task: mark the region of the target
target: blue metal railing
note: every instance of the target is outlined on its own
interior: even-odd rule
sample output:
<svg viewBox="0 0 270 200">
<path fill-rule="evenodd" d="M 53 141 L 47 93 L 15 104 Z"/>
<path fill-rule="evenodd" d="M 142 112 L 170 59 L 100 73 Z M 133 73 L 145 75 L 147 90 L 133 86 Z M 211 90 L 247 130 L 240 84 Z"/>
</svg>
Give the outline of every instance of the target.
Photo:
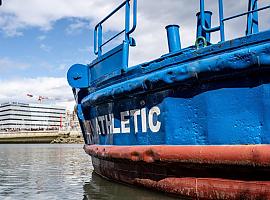
<svg viewBox="0 0 270 200">
<path fill-rule="evenodd" d="M 202 29 L 206 32 L 213 32 L 220 31 L 220 37 L 221 41 L 225 41 L 225 39 L 224 22 L 232 19 L 247 15 L 247 24 L 246 35 L 259 32 L 258 23 L 258 12 L 270 8 L 270 5 L 260 8 L 258 8 L 258 0 L 249 0 L 249 2 L 248 11 L 243 13 L 238 14 L 230 17 L 224 18 L 223 5 L 223 0 L 218 0 L 219 8 L 219 26 L 218 26 L 211 28 L 206 28 L 205 23 L 206 23 L 205 18 L 205 4 L 204 0 L 200 0 L 200 10 Z"/>
<path fill-rule="evenodd" d="M 133 0 L 133 25 L 131 29 L 130 28 L 130 20 L 131 8 L 130 1 L 132 0 L 126 0 L 113 11 L 102 20 L 95 26 L 94 33 L 94 53 L 99 56 L 103 55 L 102 54 L 102 47 L 110 42 L 120 35 L 124 33 L 125 33 L 125 38 L 124 42 L 128 43 L 128 47 L 131 43 L 131 41 L 130 34 L 134 32 L 136 28 L 137 24 L 137 0 Z M 125 29 L 113 36 L 105 42 L 103 44 L 102 36 L 103 38 L 102 28 L 103 30 L 102 24 L 110 18 L 122 8 L 125 7 Z M 128 54 L 127 51 L 126 54 Z"/>
</svg>

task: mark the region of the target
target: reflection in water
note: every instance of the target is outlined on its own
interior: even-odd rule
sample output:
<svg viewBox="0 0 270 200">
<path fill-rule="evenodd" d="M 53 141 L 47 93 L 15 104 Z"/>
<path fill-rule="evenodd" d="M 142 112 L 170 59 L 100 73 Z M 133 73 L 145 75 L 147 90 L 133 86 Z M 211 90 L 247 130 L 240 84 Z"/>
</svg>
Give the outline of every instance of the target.
<svg viewBox="0 0 270 200">
<path fill-rule="evenodd" d="M 84 185 L 85 195 L 83 200 L 91 200 L 95 199 L 102 200 L 124 200 L 128 199 L 133 200 L 153 200 L 174 199 L 176 198 L 171 198 L 166 196 L 162 194 L 157 193 L 153 191 L 146 190 L 139 188 L 134 187 L 121 184 L 114 182 L 109 181 L 102 178 L 94 173 L 92 173 L 92 180 Z"/>
<path fill-rule="evenodd" d="M 83 199 L 83 190 L 82 185 L 89 180 L 89 175 L 93 170 L 89 163 L 90 163 L 90 158 L 84 152 L 81 145 L 6 145 L 0 144 L 0 199 L 8 200 L 9 199 L 75 199 Z"/>
<path fill-rule="evenodd" d="M 94 174 L 92 175 L 93 169 L 90 157 L 85 154 L 81 145 L 43 145 L 39 144 L 35 145 L 6 145 L 0 144 L 0 200 L 19 199 L 37 199 L 41 200 L 46 199 L 66 199 L 101 200 L 128 199 L 135 200 L 140 199 L 144 200 L 161 199 L 173 199 L 164 195 L 150 191 L 123 185 L 105 180 Z"/>
</svg>

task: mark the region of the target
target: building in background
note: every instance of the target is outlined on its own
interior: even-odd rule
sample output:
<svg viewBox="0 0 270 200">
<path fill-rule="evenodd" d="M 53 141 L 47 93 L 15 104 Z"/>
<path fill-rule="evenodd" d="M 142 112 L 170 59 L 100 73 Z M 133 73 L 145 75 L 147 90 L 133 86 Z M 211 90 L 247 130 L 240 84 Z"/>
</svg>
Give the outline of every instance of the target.
<svg viewBox="0 0 270 200">
<path fill-rule="evenodd" d="M 67 111 L 66 114 L 65 118 L 64 129 L 68 131 L 81 131 L 80 124 L 79 126 L 79 121 L 75 112 L 76 111 L 69 112 L 71 111 Z"/>
<path fill-rule="evenodd" d="M 16 131 L 25 130 L 29 131 L 34 130 L 58 130 L 63 129 L 66 122 L 66 113 L 67 113 L 65 108 L 53 105 L 37 104 L 30 104 L 14 102 L 10 102 L 6 103 L 0 104 L 0 131 Z"/>
</svg>

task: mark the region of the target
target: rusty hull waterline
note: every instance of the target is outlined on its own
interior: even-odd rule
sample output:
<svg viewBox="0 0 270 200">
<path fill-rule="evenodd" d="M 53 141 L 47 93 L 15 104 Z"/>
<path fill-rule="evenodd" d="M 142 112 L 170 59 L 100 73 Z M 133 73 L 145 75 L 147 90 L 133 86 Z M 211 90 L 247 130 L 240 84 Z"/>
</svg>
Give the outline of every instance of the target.
<svg viewBox="0 0 270 200">
<path fill-rule="evenodd" d="M 189 197 L 193 199 L 226 199 L 230 200 L 239 199 L 245 200 L 254 199 L 270 199 L 270 182 L 252 182 L 229 180 L 224 179 L 190 178 L 167 178 L 159 181 L 155 181 L 143 179 L 135 179 L 135 184 L 143 186 L 149 188 L 172 194 Z"/>
<path fill-rule="evenodd" d="M 141 146 L 111 146 L 85 145 L 84 148 L 85 152 L 92 156 L 101 160 L 109 160 L 113 162 L 116 160 L 127 160 L 135 165 L 139 162 L 152 163 L 156 162 L 173 163 L 181 163 L 190 164 L 191 169 L 194 164 L 207 164 L 214 168 L 219 165 L 247 166 L 270 168 L 270 145 L 247 145 L 225 146 Z M 176 195 L 200 199 L 270 199 L 270 180 L 263 181 L 259 180 L 259 181 L 254 180 L 250 181 L 244 180 L 237 180 L 211 177 L 207 178 L 197 177 L 168 177 L 161 180 L 153 180 L 145 178 L 136 178 L 128 182 L 135 185 L 141 186 Z M 127 182 L 126 180 L 119 180 L 123 182 Z M 102 174 L 101 175 L 106 176 L 106 174 Z"/>
</svg>

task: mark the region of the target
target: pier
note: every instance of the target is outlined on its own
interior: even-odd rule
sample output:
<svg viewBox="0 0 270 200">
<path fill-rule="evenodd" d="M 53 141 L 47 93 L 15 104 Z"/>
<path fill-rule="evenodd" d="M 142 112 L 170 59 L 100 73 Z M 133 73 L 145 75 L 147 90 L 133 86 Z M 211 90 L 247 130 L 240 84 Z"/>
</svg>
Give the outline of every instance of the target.
<svg viewBox="0 0 270 200">
<path fill-rule="evenodd" d="M 5 144 L 32 143 L 78 143 L 82 142 L 81 135 L 82 134 L 78 131 L 20 131 L 16 132 L 10 132 L 8 133 L 4 132 L 0 133 L 0 144 Z"/>
</svg>

